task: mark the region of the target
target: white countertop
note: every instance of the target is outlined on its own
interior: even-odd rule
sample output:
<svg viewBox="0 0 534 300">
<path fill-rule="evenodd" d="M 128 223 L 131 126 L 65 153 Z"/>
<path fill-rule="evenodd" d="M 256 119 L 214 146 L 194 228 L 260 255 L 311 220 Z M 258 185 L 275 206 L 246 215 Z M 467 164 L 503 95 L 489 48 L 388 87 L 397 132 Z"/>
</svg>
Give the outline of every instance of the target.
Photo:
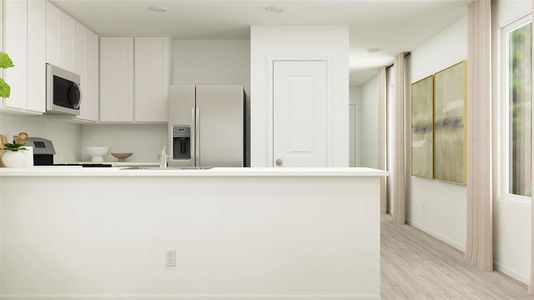
<svg viewBox="0 0 534 300">
<path fill-rule="evenodd" d="M 54 166 L 56 167 L 5 168 L 0 168 L 0 177 L 39 177 L 43 176 L 56 177 L 130 177 L 134 176 L 141 177 L 145 176 L 150 177 L 218 177 L 246 177 L 250 176 L 261 177 L 285 177 L 289 176 L 298 177 L 374 177 L 387 176 L 389 172 L 381 170 L 368 168 L 216 168 L 199 170 L 185 169 L 138 169 L 112 168 L 90 168 Z"/>
</svg>

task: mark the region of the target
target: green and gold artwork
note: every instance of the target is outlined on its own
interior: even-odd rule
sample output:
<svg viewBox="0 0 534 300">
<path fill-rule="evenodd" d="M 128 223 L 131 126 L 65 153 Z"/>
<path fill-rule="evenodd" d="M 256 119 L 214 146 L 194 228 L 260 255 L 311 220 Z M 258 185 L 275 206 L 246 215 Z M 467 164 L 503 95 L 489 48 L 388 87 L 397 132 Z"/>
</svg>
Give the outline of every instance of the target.
<svg viewBox="0 0 534 300">
<path fill-rule="evenodd" d="M 466 113 L 465 115 L 466 103 L 466 78 L 467 66 L 466 62 L 462 62 L 440 72 L 434 76 L 434 152 L 434 178 L 443 181 L 462 184 L 466 184 L 466 145 L 465 141 L 466 135 L 465 127 Z"/>
<path fill-rule="evenodd" d="M 412 154 L 412 175 L 420 177 L 433 178 L 433 77 L 431 76 L 412 84 L 411 89 L 412 122 L 411 127 L 411 140 L 412 144 L 411 148 Z"/>
</svg>

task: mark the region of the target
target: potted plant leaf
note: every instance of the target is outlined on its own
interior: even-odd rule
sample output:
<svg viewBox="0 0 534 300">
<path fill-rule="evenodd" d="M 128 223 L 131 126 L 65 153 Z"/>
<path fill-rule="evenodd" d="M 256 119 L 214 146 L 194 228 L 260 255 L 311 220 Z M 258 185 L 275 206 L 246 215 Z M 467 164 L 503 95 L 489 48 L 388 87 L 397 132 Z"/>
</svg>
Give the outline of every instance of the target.
<svg viewBox="0 0 534 300">
<path fill-rule="evenodd" d="M 25 146 L 27 138 L 28 138 L 28 134 L 24 132 L 20 132 L 18 136 L 13 136 L 13 143 L 4 143 L 2 149 L 4 153 L 2 157 L 2 161 L 5 167 L 12 168 L 18 168 L 26 166 L 26 157 L 27 159 L 26 153 L 24 153 L 27 149 Z"/>
<path fill-rule="evenodd" d="M 26 163 L 26 155 L 22 152 L 26 151 L 25 144 L 19 144 L 14 142 L 12 143 L 8 143 L 4 144 L 3 149 L 5 151 L 2 157 L 2 161 L 5 167 L 11 168 L 15 168 L 24 167 Z"/>
<path fill-rule="evenodd" d="M 3 52 L 0 52 L 0 69 L 5 69 L 10 68 L 14 66 L 12 61 L 7 53 Z M 0 98 L 8 98 L 10 95 L 10 87 L 1 77 L 0 79 Z"/>
</svg>

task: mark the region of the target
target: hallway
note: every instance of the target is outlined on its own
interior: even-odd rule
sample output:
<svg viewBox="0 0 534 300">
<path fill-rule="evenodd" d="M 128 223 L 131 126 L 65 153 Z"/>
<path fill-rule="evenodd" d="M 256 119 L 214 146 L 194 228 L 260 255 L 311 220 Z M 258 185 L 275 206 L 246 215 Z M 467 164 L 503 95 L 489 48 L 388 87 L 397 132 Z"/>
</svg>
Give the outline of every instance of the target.
<svg viewBox="0 0 534 300">
<path fill-rule="evenodd" d="M 466 264 L 463 258 L 463 253 L 411 226 L 396 226 L 388 215 L 381 220 L 381 291 L 382 299 L 489 299 L 534 299 L 527 295 L 527 286 L 499 272 L 486 272 L 480 271 Z"/>
</svg>

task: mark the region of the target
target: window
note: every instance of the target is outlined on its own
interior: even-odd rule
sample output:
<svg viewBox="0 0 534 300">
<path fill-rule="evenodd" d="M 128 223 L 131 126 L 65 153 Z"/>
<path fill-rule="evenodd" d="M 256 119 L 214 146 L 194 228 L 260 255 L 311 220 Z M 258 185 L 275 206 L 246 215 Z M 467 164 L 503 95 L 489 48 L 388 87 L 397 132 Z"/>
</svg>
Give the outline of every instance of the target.
<svg viewBox="0 0 534 300">
<path fill-rule="evenodd" d="M 506 174 L 505 185 L 506 194 L 529 197 L 531 196 L 531 146 L 532 140 L 531 131 L 532 69 L 532 24 L 529 17 L 520 20 L 504 28 L 503 42 L 504 54 L 504 96 L 504 132 L 503 136 L 505 143 L 503 151 L 504 155 L 504 170 Z"/>
</svg>

